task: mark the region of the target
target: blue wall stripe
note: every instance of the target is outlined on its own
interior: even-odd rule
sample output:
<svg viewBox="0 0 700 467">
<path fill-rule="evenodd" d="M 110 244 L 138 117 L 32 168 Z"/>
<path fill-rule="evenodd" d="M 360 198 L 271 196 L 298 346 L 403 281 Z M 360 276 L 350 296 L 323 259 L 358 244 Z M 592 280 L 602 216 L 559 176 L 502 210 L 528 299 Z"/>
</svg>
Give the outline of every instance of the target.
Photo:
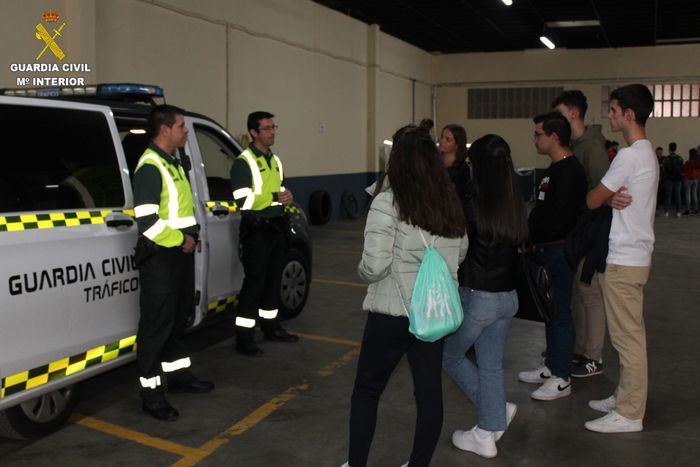
<svg viewBox="0 0 700 467">
<path fill-rule="evenodd" d="M 365 188 L 375 181 L 378 174 L 373 172 L 360 172 L 362 173 L 339 174 L 287 178 L 285 184 L 294 194 L 295 201 L 299 203 L 308 215 L 310 198 L 313 191 L 320 190 L 327 191 L 331 198 L 332 209 L 331 220 L 335 220 L 348 218 L 341 205 L 342 194 L 347 191 L 352 192 L 360 202 L 360 206 L 364 209 L 370 197 L 365 193 Z M 541 181 L 544 169 L 535 169 L 534 174 L 519 177 L 520 188 L 524 199 L 529 201 L 533 196 L 534 188 Z"/>
</svg>

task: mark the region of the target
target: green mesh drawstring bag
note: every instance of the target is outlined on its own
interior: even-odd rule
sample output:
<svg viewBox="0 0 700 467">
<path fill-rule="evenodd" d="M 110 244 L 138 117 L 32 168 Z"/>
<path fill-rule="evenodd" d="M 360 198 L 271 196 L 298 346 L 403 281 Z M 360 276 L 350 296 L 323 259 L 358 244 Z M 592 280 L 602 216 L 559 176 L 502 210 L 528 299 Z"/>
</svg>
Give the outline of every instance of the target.
<svg viewBox="0 0 700 467">
<path fill-rule="evenodd" d="M 418 229 L 425 247 L 423 256 L 416 279 L 407 313 L 409 320 L 409 331 L 420 340 L 428 342 L 434 342 L 456 331 L 463 321 L 463 310 L 458 290 L 446 263 L 439 251 L 435 247 L 435 238 L 429 245 L 420 229 Z M 402 302 L 406 308 L 402 297 Z"/>
</svg>

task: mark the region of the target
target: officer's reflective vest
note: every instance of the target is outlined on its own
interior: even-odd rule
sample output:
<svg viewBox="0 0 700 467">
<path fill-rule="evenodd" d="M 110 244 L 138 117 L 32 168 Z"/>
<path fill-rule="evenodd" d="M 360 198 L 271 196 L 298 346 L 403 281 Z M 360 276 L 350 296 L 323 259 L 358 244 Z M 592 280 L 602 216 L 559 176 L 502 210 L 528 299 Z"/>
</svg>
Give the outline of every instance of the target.
<svg viewBox="0 0 700 467">
<path fill-rule="evenodd" d="M 238 156 L 246 161 L 251 173 L 252 179 L 252 187 L 246 187 L 235 190 L 233 194 L 241 210 L 248 210 L 259 211 L 271 206 L 281 205 L 281 203 L 273 200 L 273 193 L 277 193 L 283 191 L 282 184 L 284 177 L 282 163 L 278 156 L 273 154 L 269 169 L 265 156 L 257 157 L 249 147 Z M 242 204 L 240 200 L 244 200 Z"/>
<path fill-rule="evenodd" d="M 147 164 L 156 167 L 161 174 L 162 184 L 159 204 L 144 204 L 135 207 L 135 214 L 137 218 L 157 213 L 159 219 L 142 234 L 157 244 L 166 247 L 179 246 L 182 242 L 182 234 L 178 230 L 196 225 L 196 220 L 194 214 L 194 205 L 191 192 L 191 188 L 181 164 L 176 166 L 167 162 L 156 152 L 148 148 L 138 161 L 136 172 L 143 166 Z"/>
</svg>

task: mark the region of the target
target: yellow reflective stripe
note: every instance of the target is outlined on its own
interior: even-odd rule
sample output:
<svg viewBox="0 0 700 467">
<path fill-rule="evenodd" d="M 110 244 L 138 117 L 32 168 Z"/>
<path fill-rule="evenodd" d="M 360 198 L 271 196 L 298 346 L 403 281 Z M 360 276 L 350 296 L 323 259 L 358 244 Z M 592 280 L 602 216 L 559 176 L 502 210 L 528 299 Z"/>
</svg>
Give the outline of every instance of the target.
<svg viewBox="0 0 700 467">
<path fill-rule="evenodd" d="M 176 371 L 181 369 L 191 367 L 191 362 L 189 357 L 185 357 L 172 362 L 161 362 L 162 370 L 167 373 Z"/>
<path fill-rule="evenodd" d="M 166 226 L 165 222 L 161 219 L 158 219 L 152 226 L 143 233 L 144 236 L 153 241 L 155 241 L 155 237 L 157 236 L 165 230 Z"/>
<path fill-rule="evenodd" d="M 173 229 L 180 229 L 196 225 L 196 220 L 194 216 L 190 216 L 186 217 L 164 220 L 163 222 L 169 227 Z"/>
<path fill-rule="evenodd" d="M 134 207 L 135 217 L 139 218 L 158 213 L 159 208 L 159 204 L 145 204 Z"/>
<path fill-rule="evenodd" d="M 276 318 L 278 313 L 278 309 L 271 310 L 267 310 L 259 309 L 259 316 L 264 319 L 274 319 Z"/>
<path fill-rule="evenodd" d="M 253 191 L 255 195 L 260 195 L 262 192 L 262 176 L 254 156 L 249 148 L 241 154 L 247 162 L 250 169 L 253 181 Z"/>
<path fill-rule="evenodd" d="M 275 154 L 273 154 L 274 159 L 275 159 L 279 170 L 280 180 L 281 181 L 285 180 L 284 179 L 283 167 L 281 161 L 281 159 Z"/>
<path fill-rule="evenodd" d="M 66 376 L 77 373 L 96 364 L 104 363 L 134 351 L 136 347 L 135 342 L 135 336 L 129 336 L 118 341 L 96 347 L 72 356 L 63 358 L 28 370 L 19 372 L 5 377 L 0 380 L 0 399 L 47 383 Z"/>
<path fill-rule="evenodd" d="M 237 203 L 233 201 L 207 201 L 205 204 L 207 212 L 211 212 L 216 207 L 222 207 L 227 208 L 231 212 L 237 212 Z"/>
<path fill-rule="evenodd" d="M 155 377 L 148 378 L 140 377 L 140 382 L 142 387 L 145 388 L 155 389 L 161 385 L 161 380 L 160 376 L 153 376 Z"/>
<path fill-rule="evenodd" d="M 143 161 L 149 160 L 153 161 L 161 173 L 161 175 L 166 184 L 168 192 L 168 203 L 169 217 L 174 218 L 178 217 L 179 211 L 179 206 L 177 197 L 178 193 L 175 183 L 167 169 L 163 164 L 159 156 L 153 153 L 141 157 Z"/>
<path fill-rule="evenodd" d="M 235 326 L 247 328 L 253 328 L 255 325 L 255 320 L 253 319 L 241 317 L 236 317 L 235 322 Z"/>
</svg>

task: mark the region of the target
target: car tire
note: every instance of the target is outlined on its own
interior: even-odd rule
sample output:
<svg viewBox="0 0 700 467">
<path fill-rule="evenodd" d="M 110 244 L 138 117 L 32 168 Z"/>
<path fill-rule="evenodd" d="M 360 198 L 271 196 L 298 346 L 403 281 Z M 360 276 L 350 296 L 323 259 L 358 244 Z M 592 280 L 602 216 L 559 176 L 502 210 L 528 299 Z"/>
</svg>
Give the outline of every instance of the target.
<svg viewBox="0 0 700 467">
<path fill-rule="evenodd" d="M 312 225 L 324 225 L 331 219 L 332 213 L 332 202 L 330 194 L 326 191 L 322 190 L 312 191 L 309 204 L 309 218 Z"/>
<path fill-rule="evenodd" d="M 30 439 L 42 437 L 61 427 L 67 420 L 75 407 L 79 398 L 79 385 L 75 384 L 57 390 L 27 401 L 0 412 L 0 436 L 15 439 Z"/>
<path fill-rule="evenodd" d="M 311 278 L 310 273 L 310 267 L 308 258 L 297 249 L 291 248 L 287 251 L 281 276 L 280 291 L 280 315 L 281 319 L 289 319 L 298 316 L 301 312 L 306 302 L 308 297 Z"/>
</svg>

